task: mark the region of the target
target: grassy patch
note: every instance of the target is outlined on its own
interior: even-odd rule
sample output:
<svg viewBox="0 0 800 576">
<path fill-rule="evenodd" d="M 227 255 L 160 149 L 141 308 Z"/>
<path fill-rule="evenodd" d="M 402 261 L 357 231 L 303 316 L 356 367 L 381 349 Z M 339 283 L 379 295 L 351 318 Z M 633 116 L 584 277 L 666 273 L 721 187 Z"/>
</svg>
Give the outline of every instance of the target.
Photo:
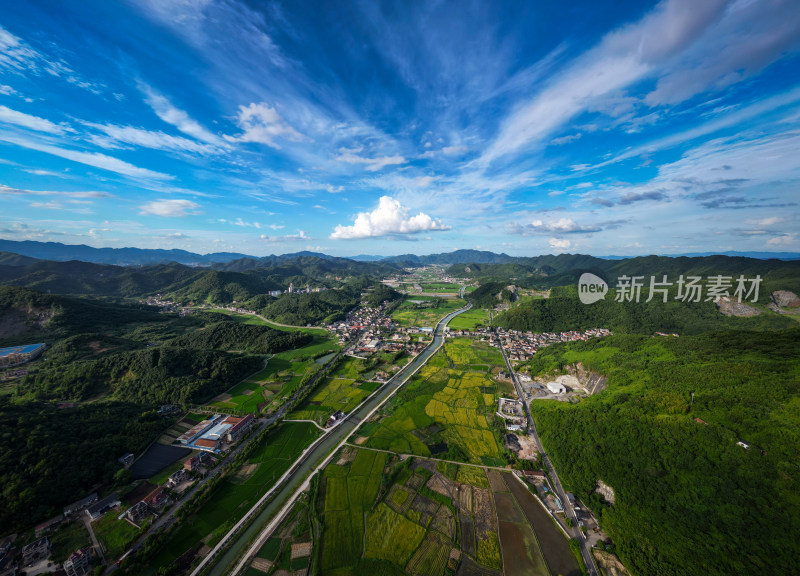
<svg viewBox="0 0 800 576">
<path fill-rule="evenodd" d="M 93 523 L 93 529 L 98 540 L 102 546 L 107 557 L 111 559 L 119 558 L 138 535 L 139 531 L 125 520 L 118 520 L 117 517 L 121 512 L 116 510 L 112 510 L 100 519 Z"/>
</svg>

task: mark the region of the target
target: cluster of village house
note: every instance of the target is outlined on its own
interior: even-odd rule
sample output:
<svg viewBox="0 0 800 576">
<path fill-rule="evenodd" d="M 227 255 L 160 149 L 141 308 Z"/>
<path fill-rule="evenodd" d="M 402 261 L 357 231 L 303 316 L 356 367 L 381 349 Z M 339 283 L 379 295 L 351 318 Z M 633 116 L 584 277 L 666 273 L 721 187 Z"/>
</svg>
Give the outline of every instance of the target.
<svg viewBox="0 0 800 576">
<path fill-rule="evenodd" d="M 503 344 L 509 359 L 521 361 L 528 360 L 536 353 L 537 349 L 545 347 L 555 343 L 587 340 L 593 337 L 607 336 L 613 334 L 610 330 L 603 328 L 588 329 L 584 331 L 572 331 L 556 333 L 534 333 L 498 328 L 490 337 L 490 342 L 495 345 Z"/>
<path fill-rule="evenodd" d="M 13 538 L 7 538 L 0 542 L 0 576 L 13 576 L 17 574 L 17 564 L 27 567 L 48 558 L 51 552 L 51 542 L 47 534 L 62 523 L 78 519 L 84 514 L 92 523 L 122 504 L 121 500 L 117 492 L 100 499 L 97 493 L 92 494 L 65 507 L 63 513 L 35 527 L 36 540 L 23 547 L 19 555 L 13 557 L 9 554 L 12 550 Z M 195 475 L 205 475 L 208 469 L 215 465 L 216 461 L 208 451 L 202 451 L 184 462 L 183 468 L 171 474 L 165 484 L 156 488 L 121 514 L 118 519 L 126 521 L 140 528 L 142 522 L 149 516 L 158 514 L 170 501 L 170 490 L 183 491 L 194 481 Z M 76 550 L 62 565 L 67 576 L 83 576 L 92 572 L 91 561 L 94 551 L 90 546 Z M 119 458 L 119 462 L 127 468 L 132 464 L 135 455 L 128 453 Z"/>
</svg>

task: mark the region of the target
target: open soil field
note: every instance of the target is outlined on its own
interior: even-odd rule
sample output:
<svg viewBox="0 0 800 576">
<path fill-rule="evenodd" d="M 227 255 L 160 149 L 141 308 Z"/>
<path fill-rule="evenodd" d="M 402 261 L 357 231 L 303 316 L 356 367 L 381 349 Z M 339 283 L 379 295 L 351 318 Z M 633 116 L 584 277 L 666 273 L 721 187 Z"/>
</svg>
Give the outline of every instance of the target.
<svg viewBox="0 0 800 576">
<path fill-rule="evenodd" d="M 523 513 L 528 523 L 532 527 L 545 559 L 552 573 L 567 576 L 580 576 L 580 571 L 577 562 L 570 549 L 567 541 L 553 520 L 527 488 L 518 480 L 514 478 L 508 473 L 503 473 L 505 481 Z"/>
</svg>

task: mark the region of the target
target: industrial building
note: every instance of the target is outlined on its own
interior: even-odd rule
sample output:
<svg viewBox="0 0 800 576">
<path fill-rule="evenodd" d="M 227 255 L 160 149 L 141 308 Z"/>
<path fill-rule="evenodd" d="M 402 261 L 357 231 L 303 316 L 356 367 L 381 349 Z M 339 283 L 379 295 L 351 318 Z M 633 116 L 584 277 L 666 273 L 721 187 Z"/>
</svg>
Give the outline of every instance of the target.
<svg viewBox="0 0 800 576">
<path fill-rule="evenodd" d="M 202 422 L 185 433 L 179 438 L 180 442 L 191 448 L 215 452 L 219 451 L 225 442 L 232 443 L 242 435 L 255 421 L 252 414 L 242 417 L 216 415 L 209 419 Z"/>
<path fill-rule="evenodd" d="M 4 348 L 0 348 L 0 368 L 13 367 L 28 362 L 37 358 L 43 353 L 46 348 L 44 343 L 33 344 Z"/>
<path fill-rule="evenodd" d="M 547 382 L 547 387 L 550 392 L 554 394 L 564 394 L 567 392 L 566 387 L 562 384 L 558 382 Z"/>
</svg>

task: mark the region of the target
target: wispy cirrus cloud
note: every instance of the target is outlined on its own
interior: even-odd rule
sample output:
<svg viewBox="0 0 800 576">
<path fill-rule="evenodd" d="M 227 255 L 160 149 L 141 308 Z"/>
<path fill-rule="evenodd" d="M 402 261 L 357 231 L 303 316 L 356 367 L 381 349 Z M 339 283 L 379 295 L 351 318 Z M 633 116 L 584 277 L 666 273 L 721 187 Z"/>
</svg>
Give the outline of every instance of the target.
<svg viewBox="0 0 800 576">
<path fill-rule="evenodd" d="M 140 81 L 137 86 L 144 96 L 146 102 L 161 120 L 173 126 L 183 133 L 203 142 L 224 148 L 227 144 L 222 139 L 205 128 L 198 122 L 190 117 L 188 113 L 172 104 L 170 100 L 149 85 Z"/>
<path fill-rule="evenodd" d="M 386 167 L 406 164 L 407 160 L 402 155 L 382 156 L 369 157 L 360 155 L 364 147 L 350 149 L 342 148 L 334 159 L 338 162 L 349 164 L 363 165 L 367 171 L 375 172 L 381 170 Z"/>
<path fill-rule="evenodd" d="M 0 133 L 0 141 L 6 142 L 69 160 L 75 162 L 113 172 L 129 177 L 159 180 L 167 180 L 174 179 L 171 175 L 136 166 L 120 159 L 96 152 L 85 152 L 57 146 L 29 138 Z"/>
<path fill-rule="evenodd" d="M 41 132 L 58 135 L 73 131 L 68 125 L 63 123 L 57 124 L 43 118 L 14 110 L 0 104 L 0 122 L 14 125 Z"/>
<path fill-rule="evenodd" d="M 220 150 L 215 146 L 201 143 L 191 139 L 170 135 L 160 131 L 154 131 L 128 126 L 121 126 L 110 124 L 98 124 L 86 122 L 85 125 L 102 133 L 89 135 L 89 140 L 98 146 L 109 149 L 119 148 L 125 145 L 129 145 L 167 151 L 198 154 L 211 154 Z"/>
</svg>

